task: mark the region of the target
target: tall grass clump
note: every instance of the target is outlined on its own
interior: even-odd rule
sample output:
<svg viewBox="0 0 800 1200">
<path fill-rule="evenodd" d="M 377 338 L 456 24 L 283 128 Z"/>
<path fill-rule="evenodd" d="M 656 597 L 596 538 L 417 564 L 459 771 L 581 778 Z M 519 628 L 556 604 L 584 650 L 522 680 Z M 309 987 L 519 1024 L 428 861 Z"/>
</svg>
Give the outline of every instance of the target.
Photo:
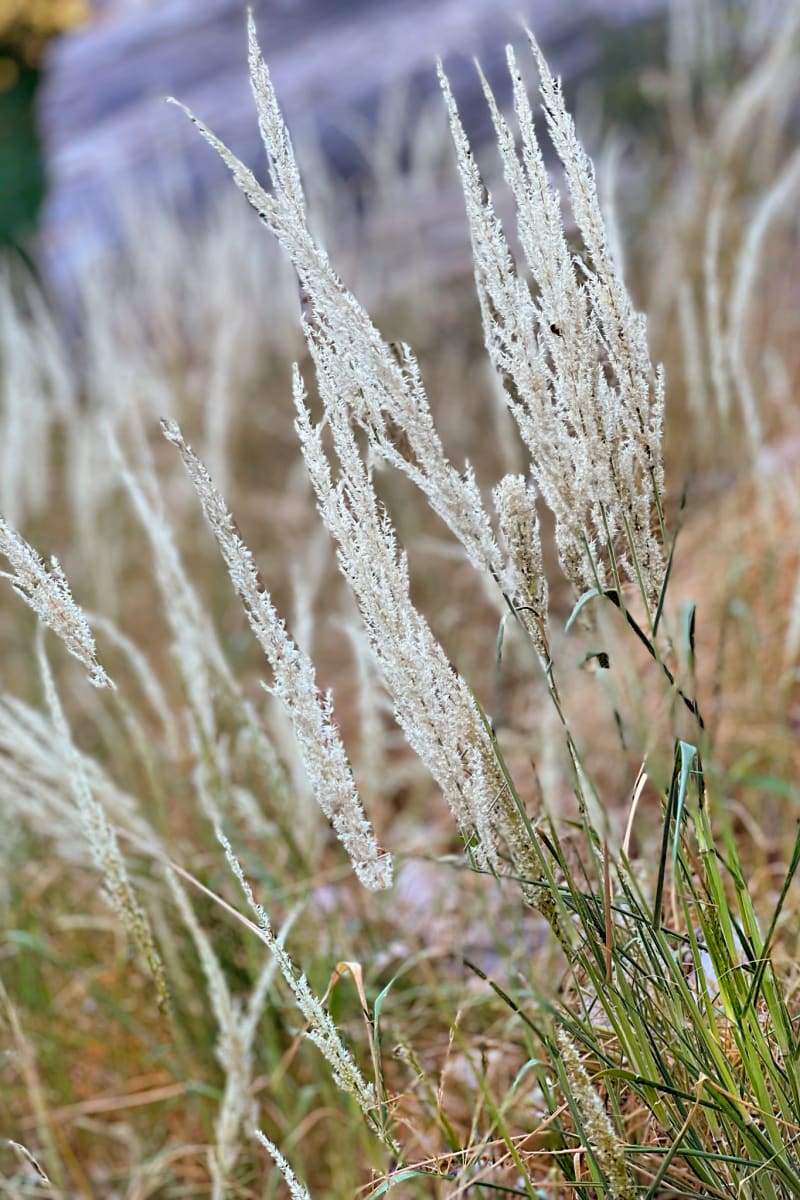
<svg viewBox="0 0 800 1200">
<path fill-rule="evenodd" d="M 767 677 L 760 642 L 767 581 L 715 611 L 674 600 L 685 540 L 704 563 L 714 552 L 720 515 L 690 520 L 682 470 L 671 496 L 664 453 L 672 393 L 620 268 L 618 242 L 561 89 L 532 35 L 524 63 L 508 48 L 513 113 L 504 112 L 481 74 L 503 173 L 496 182 L 477 164 L 443 63 L 438 69 L 467 218 L 487 369 L 474 401 L 483 438 L 494 427 L 502 444 L 456 466 L 412 347 L 389 340 L 337 272 L 314 227 L 299 166 L 250 18 L 249 73 L 270 176 L 266 187 L 190 112 L 298 277 L 303 341 L 281 375 L 302 460 L 277 489 L 258 492 L 259 416 L 236 426 L 233 387 L 223 415 L 198 412 L 167 371 L 124 379 L 103 413 L 90 400 L 112 344 L 88 348 L 87 405 L 63 402 L 37 428 L 64 421 L 64 485 L 81 563 L 100 533 L 125 549 L 80 582 L 115 611 L 94 615 L 72 598 L 70 563 L 48 569 L 31 545 L 51 541 L 38 499 L 32 543 L 1 520 L 0 544 L 14 589 L 89 676 L 37 642 L 43 707 L 7 694 L 0 701 L 0 804 L 20 831 L 3 900 L 11 918 L 0 996 L 13 1059 L 2 1195 L 382 1197 L 483 1195 L 789 1199 L 800 1194 L 800 1042 L 791 921 L 800 851 L 792 777 L 775 773 L 784 752 L 731 722 L 725 692 L 728 647 Z M 790 164 L 747 225 L 722 337 L 717 232 L 704 262 L 708 322 L 693 327 L 690 280 L 675 290 L 674 309 L 696 394 L 683 415 L 701 421 L 698 395 L 732 373 L 742 402 L 738 434 L 756 456 L 767 452 L 748 347 L 729 344 L 753 299 L 754 260 L 795 175 Z M 781 533 L 798 511 L 790 472 L 780 490 L 747 478 L 733 494 L 737 505 L 759 504 Z M 780 567 L 779 688 L 789 710 L 794 687 L 791 595 Z M 291 592 L 284 558 L 261 570 L 265 513 L 299 566 Z M 78 995 L 77 1024 L 56 1038 L 44 1015 Z M 536 66 L 549 151 L 523 74 Z M 88 452 L 107 473 L 75 491 Z M 98 903 L 80 867 L 91 862 L 112 913 Z M 97 959 L 86 929 L 113 939 L 108 961 Z M 330 552 L 312 540 L 309 508 L 323 524 Z M 96 1045 L 112 1029 L 119 1040 L 98 1064 Z M 723 561 L 727 589 L 750 568 Z"/>
</svg>

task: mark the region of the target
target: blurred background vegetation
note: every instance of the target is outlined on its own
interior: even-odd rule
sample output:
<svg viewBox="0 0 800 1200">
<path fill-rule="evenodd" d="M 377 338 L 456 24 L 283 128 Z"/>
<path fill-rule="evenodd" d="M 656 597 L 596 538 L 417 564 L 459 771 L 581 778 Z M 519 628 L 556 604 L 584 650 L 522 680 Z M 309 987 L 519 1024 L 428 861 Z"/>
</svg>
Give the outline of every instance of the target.
<svg viewBox="0 0 800 1200">
<path fill-rule="evenodd" d="M 41 59 L 48 42 L 59 34 L 76 27 L 90 16 L 86 0 L 0 0 L 0 184 L 0 245 L 26 253 L 45 194 L 45 172 L 43 152 L 36 116 L 36 95 L 40 80 Z"/>
</svg>

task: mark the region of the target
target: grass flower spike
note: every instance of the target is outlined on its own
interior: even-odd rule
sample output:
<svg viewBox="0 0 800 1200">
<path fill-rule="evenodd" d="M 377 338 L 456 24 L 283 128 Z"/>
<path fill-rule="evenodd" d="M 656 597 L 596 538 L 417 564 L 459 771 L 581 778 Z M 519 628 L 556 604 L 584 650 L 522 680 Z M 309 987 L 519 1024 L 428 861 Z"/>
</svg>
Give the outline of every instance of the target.
<svg viewBox="0 0 800 1200">
<path fill-rule="evenodd" d="M 372 1127 L 378 1132 L 376 1097 L 373 1087 L 364 1078 L 351 1053 L 345 1045 L 330 1016 L 312 990 L 305 976 L 297 971 L 279 936 L 275 934 L 266 910 L 257 899 L 229 842 L 219 828 L 217 836 L 232 872 L 238 881 L 248 905 L 254 914 L 263 939 L 307 1023 L 306 1037 L 320 1050 L 330 1066 L 337 1086 L 353 1097 Z"/>
<path fill-rule="evenodd" d="M 166 1011 L 170 1004 L 164 968 L 147 914 L 135 895 L 116 834 L 101 804 L 93 795 L 79 755 L 74 746 L 41 638 L 38 647 L 39 664 L 46 698 L 72 796 L 76 805 L 94 863 L 101 874 L 105 896 L 110 906 L 118 916 L 132 943 L 140 953 L 154 979 L 160 1005 Z"/>
<path fill-rule="evenodd" d="M 470 229 L 477 285 L 488 352 L 506 387 L 507 403 L 530 455 L 530 471 L 537 490 L 556 518 L 555 537 L 562 569 L 579 594 L 593 588 L 619 587 L 624 580 L 634 583 L 652 612 L 657 604 L 666 571 L 662 524 L 663 470 L 662 457 L 663 379 L 650 362 L 644 318 L 635 312 L 610 255 L 591 163 L 579 143 L 560 90 L 533 42 L 541 77 L 544 106 L 551 138 L 564 166 L 574 215 L 587 252 L 584 258 L 574 258 L 563 227 L 559 197 L 549 179 L 535 131 L 531 108 L 513 52 L 509 49 L 508 62 L 521 141 L 520 149 L 485 80 L 483 84 L 498 141 L 505 177 L 515 201 L 519 238 L 534 290 L 517 271 L 501 224 L 470 148 L 447 77 L 439 64 L 440 80 L 448 109 Z"/>
<path fill-rule="evenodd" d="M 273 669 L 272 691 L 285 707 L 293 726 L 308 779 L 319 804 L 349 856 L 360 882 L 373 891 L 391 886 L 392 858 L 379 848 L 370 825 L 365 817 L 341 739 L 334 723 L 331 696 L 322 696 L 317 688 L 313 663 L 289 636 L 258 573 L 251 554 L 205 467 L 185 442 L 176 422 L 162 421 L 164 436 L 179 450 L 201 504 L 206 519 L 223 556 L 232 582 L 244 608 L 252 629 Z"/>
<path fill-rule="evenodd" d="M 20 534 L 0 518 L 0 552 L 10 561 L 14 574 L 1 572 L 12 584 L 14 590 L 36 614 L 42 623 L 56 633 L 72 656 L 85 666 L 94 687 L 111 687 L 111 681 L 96 657 L 95 641 L 86 617 L 74 600 L 64 572 L 56 559 L 52 557 L 49 571 L 37 553 Z"/>
<path fill-rule="evenodd" d="M 326 254 L 310 233 L 304 195 L 291 143 L 258 43 L 252 13 L 249 20 L 250 77 L 272 181 L 272 192 L 264 191 L 254 176 L 194 114 L 184 110 L 230 169 L 234 180 L 285 251 L 295 270 L 310 313 L 303 326 L 314 359 L 334 355 L 339 394 L 353 421 L 365 429 L 373 451 L 410 478 L 423 491 L 432 508 L 449 527 L 477 570 L 504 581 L 504 564 L 470 467 L 460 473 L 448 460 L 434 423 L 416 360 L 408 347 L 391 348 L 382 338 L 364 308 L 338 278 Z M 398 431 L 402 431 L 408 452 L 402 454 L 396 444 Z"/>
<path fill-rule="evenodd" d="M 575 1111 L 580 1131 L 585 1139 L 587 1148 L 608 1181 L 609 1193 L 615 1200 L 634 1200 L 635 1191 L 625 1163 L 624 1147 L 612 1124 L 601 1099 L 573 1043 L 563 1030 L 559 1030 L 557 1037 L 569 1100 Z"/>
</svg>

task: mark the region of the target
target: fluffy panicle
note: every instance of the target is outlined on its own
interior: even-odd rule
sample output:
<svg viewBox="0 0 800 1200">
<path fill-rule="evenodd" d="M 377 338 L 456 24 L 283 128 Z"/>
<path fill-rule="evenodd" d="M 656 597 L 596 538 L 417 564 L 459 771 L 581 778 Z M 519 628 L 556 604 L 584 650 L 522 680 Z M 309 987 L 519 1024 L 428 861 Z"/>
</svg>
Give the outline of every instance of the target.
<svg viewBox="0 0 800 1200">
<path fill-rule="evenodd" d="M 218 828 L 217 836 L 230 867 L 241 887 L 245 898 L 256 919 L 262 938 L 295 998 L 297 1004 L 308 1025 L 307 1034 L 310 1041 L 317 1046 L 331 1067 L 334 1080 L 341 1089 L 353 1096 L 372 1127 L 376 1129 L 376 1099 L 374 1089 L 364 1079 L 353 1057 L 344 1044 L 330 1016 L 311 989 L 305 976 L 297 971 L 281 940 L 274 932 L 265 909 L 256 899 L 239 861 L 225 835 Z"/>
<path fill-rule="evenodd" d="M 559 197 L 550 182 L 536 136 L 530 104 L 512 50 L 508 52 L 520 149 L 485 80 L 483 86 L 497 135 L 506 180 L 514 196 L 520 242 L 535 291 L 518 275 L 502 228 L 473 157 L 450 87 L 440 64 L 440 79 L 446 100 L 471 233 L 477 286 L 489 355 L 508 388 L 507 402 L 531 456 L 531 474 L 537 490 L 556 518 L 556 540 L 562 569 L 578 591 L 618 585 L 621 576 L 637 584 L 648 604 L 655 605 L 663 582 L 665 559 L 660 527 L 663 474 L 661 451 L 663 385 L 649 358 L 644 319 L 635 312 L 610 256 L 591 164 L 580 146 L 561 94 L 534 43 L 542 80 L 542 92 L 551 138 L 563 162 L 577 225 L 587 251 L 586 261 L 573 259 L 563 228 Z"/>
<path fill-rule="evenodd" d="M 258 752 L 271 795 L 285 809 L 288 798 L 285 777 L 275 749 L 252 707 L 244 697 L 231 671 L 213 626 L 186 570 L 164 509 L 157 481 L 150 462 L 146 445 L 141 445 L 136 471 L 131 469 L 113 432 L 107 426 L 105 433 L 107 451 L 129 496 L 133 508 L 150 542 L 156 579 L 172 641 L 172 651 L 188 703 L 188 735 L 195 761 L 194 778 L 202 808 L 212 821 L 217 819 L 221 793 L 219 769 L 222 759 L 222 746 L 218 727 L 217 706 L 220 698 L 233 703 Z M 130 656 L 128 648 L 121 642 L 120 647 Z"/>
<path fill-rule="evenodd" d="M 587 1142 L 587 1147 L 608 1179 L 610 1194 L 614 1200 L 633 1200 L 635 1191 L 625 1163 L 624 1146 L 614 1129 L 603 1102 L 596 1090 L 572 1042 L 563 1030 L 558 1030 L 558 1043 L 560 1054 L 572 1099 L 576 1108 L 581 1130 Z"/>
<path fill-rule="evenodd" d="M 542 659 L 548 660 L 550 656 L 547 631 L 548 611 L 548 586 L 544 571 L 541 538 L 535 491 L 518 475 L 506 475 L 492 492 L 503 540 L 514 572 L 512 595 L 514 606 Z"/>
<path fill-rule="evenodd" d="M 306 772 L 320 806 L 332 824 L 364 886 L 374 890 L 390 886 L 392 875 L 391 857 L 381 851 L 362 809 L 344 747 L 334 722 L 330 696 L 322 696 L 317 688 L 313 663 L 292 641 L 260 578 L 253 558 L 205 467 L 184 440 L 176 423 L 163 421 L 164 436 L 179 450 L 203 509 L 204 515 L 221 551 L 231 579 L 253 630 L 273 670 L 272 692 L 278 697 L 291 719 Z"/>
<path fill-rule="evenodd" d="M 191 113 L 187 113 L 230 168 L 235 181 L 289 256 L 309 305 L 310 318 L 304 325 L 312 354 L 327 346 L 336 359 L 339 391 L 354 420 L 365 429 L 374 451 L 413 480 L 459 541 L 476 569 L 504 582 L 504 565 L 471 470 L 460 473 L 448 460 L 434 423 L 416 360 L 406 345 L 395 351 L 385 343 L 363 307 L 336 275 L 324 251 L 316 244 L 310 232 L 302 188 L 289 137 L 266 66 L 260 54 L 252 17 L 249 26 L 251 80 L 272 181 L 272 192 L 266 192 L 247 168 Z M 401 434 L 405 452 L 397 447 Z"/>
<path fill-rule="evenodd" d="M 292 1200 L 312 1200 L 306 1187 L 297 1178 L 285 1157 L 274 1143 L 259 1129 L 254 1129 L 254 1136 L 260 1143 L 273 1159 L 285 1182 Z"/>
<path fill-rule="evenodd" d="M 468 685 L 452 666 L 424 618 L 412 604 L 406 558 L 397 548 L 395 533 L 387 514 L 381 509 L 336 384 L 336 361 L 330 347 L 315 347 L 318 383 L 339 466 L 339 480 L 334 482 L 331 465 L 322 444 L 321 428 L 312 423 L 306 405 L 302 380 L 295 366 L 294 382 L 298 432 L 321 515 L 335 541 L 340 569 L 353 590 L 372 650 L 404 735 L 443 791 L 465 839 L 472 845 L 479 863 L 498 870 L 497 841 L 501 837 L 512 853 L 518 874 L 530 878 L 535 869 L 529 855 L 523 821 L 499 767 L 491 739 Z"/>
<path fill-rule="evenodd" d="M 58 561 L 52 557 L 49 571 L 40 557 L 21 535 L 0 518 L 0 551 L 10 562 L 14 573 L 0 572 L 6 578 L 10 580 L 15 591 L 37 615 L 42 623 L 56 633 L 68 650 L 87 669 L 92 684 L 97 687 L 111 686 L 111 681 L 96 657 L 95 642 L 85 615 L 73 599 L 69 585 Z"/>
<path fill-rule="evenodd" d="M 165 1009 L 168 1004 L 168 995 L 163 965 L 158 952 L 147 915 L 136 898 L 115 833 L 102 806 L 93 795 L 79 755 L 74 747 L 65 715 L 63 711 L 40 637 L 38 649 L 39 664 L 46 698 L 71 792 L 95 863 L 102 876 L 104 892 L 111 907 L 117 914 L 133 944 L 139 950 L 155 981 L 160 1003 Z"/>
<path fill-rule="evenodd" d="M 459 473 L 447 459 L 433 421 L 418 366 L 408 347 L 389 348 L 355 297 L 343 285 L 309 231 L 303 193 L 290 142 L 251 21 L 249 27 L 251 77 L 273 186 L 269 194 L 209 130 L 192 118 L 229 167 L 241 189 L 287 253 L 297 273 L 310 312 L 304 327 L 338 461 L 338 480 L 334 483 L 319 431 L 310 422 L 298 373 L 295 377 L 298 428 L 321 514 L 337 545 L 339 563 L 355 594 L 371 647 L 405 736 L 444 792 L 464 836 L 484 867 L 499 868 L 498 843 L 505 842 L 520 876 L 529 877 L 535 866 L 526 853 L 525 821 L 499 767 L 491 739 L 469 687 L 452 666 L 424 620 L 411 603 L 406 559 L 397 549 L 393 527 L 379 505 L 353 428 L 366 431 L 369 453 L 387 461 L 412 479 L 461 543 L 474 567 L 513 592 L 513 575 L 497 545 L 471 469 Z M 256 581 L 246 584 L 256 594 Z"/>
<path fill-rule="evenodd" d="M 189 899 L 176 874 L 170 870 L 167 879 L 175 902 L 195 944 L 206 980 L 207 991 L 218 1029 L 216 1055 L 225 1075 L 225 1086 L 215 1125 L 216 1144 L 209 1153 L 209 1164 L 212 1177 L 212 1200 L 224 1200 L 231 1185 L 231 1175 L 239 1157 L 243 1138 L 249 1131 L 254 1116 L 253 1083 L 254 1062 L 253 1045 L 258 1023 L 277 969 L 275 959 L 267 958 L 246 1006 L 231 995 L 224 973 L 208 937 L 199 922 Z M 294 918 L 294 913 L 278 937 L 280 945 Z"/>
</svg>

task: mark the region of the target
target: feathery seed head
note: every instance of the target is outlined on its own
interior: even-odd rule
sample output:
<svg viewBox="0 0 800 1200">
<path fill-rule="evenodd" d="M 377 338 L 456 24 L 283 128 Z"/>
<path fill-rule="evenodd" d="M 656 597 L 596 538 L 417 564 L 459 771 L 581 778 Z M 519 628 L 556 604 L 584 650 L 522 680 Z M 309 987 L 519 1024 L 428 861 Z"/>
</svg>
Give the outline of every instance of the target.
<svg viewBox="0 0 800 1200">
<path fill-rule="evenodd" d="M 611 1122 L 604 1105 L 587 1072 L 573 1043 L 563 1029 L 559 1029 L 557 1035 L 558 1047 L 572 1097 L 579 1114 L 581 1126 L 589 1148 L 609 1181 L 612 1197 L 616 1200 L 633 1200 L 635 1192 L 624 1157 L 624 1148 Z"/>
<path fill-rule="evenodd" d="M 273 670 L 272 692 L 280 701 L 292 722 L 308 780 L 318 802 L 346 850 L 361 884 L 372 890 L 381 890 L 392 885 L 392 858 L 379 848 L 358 796 L 347 756 L 333 718 L 332 697 L 319 694 L 312 660 L 292 641 L 263 583 L 252 556 L 208 471 L 184 440 L 176 422 L 162 421 L 163 436 L 178 449 L 199 499 L 205 517 L 219 547 L 231 579 L 255 635 Z"/>
<path fill-rule="evenodd" d="M 298 1007 L 308 1023 L 306 1035 L 319 1049 L 329 1064 L 334 1080 L 340 1088 L 354 1097 L 371 1125 L 375 1127 L 375 1093 L 372 1085 L 365 1081 L 354 1059 L 342 1040 L 330 1016 L 312 990 L 305 976 L 297 971 L 280 938 L 276 937 L 266 911 L 256 899 L 240 863 L 224 833 L 217 827 L 216 835 L 232 871 L 238 881 L 249 907 L 254 914 L 263 939 L 294 996 Z"/>
<path fill-rule="evenodd" d="M 73 599 L 69 585 L 62 569 L 56 558 L 52 557 L 49 571 L 40 557 L 24 538 L 0 517 L 0 551 L 10 562 L 14 573 L 0 572 L 2 576 L 10 580 L 14 590 L 36 614 L 42 623 L 53 631 L 62 641 L 71 655 L 83 664 L 88 672 L 91 683 L 97 687 L 114 686 L 96 657 L 95 641 L 85 615 Z"/>
<path fill-rule="evenodd" d="M 547 630 L 548 614 L 548 587 L 544 571 L 541 539 L 535 492 L 520 475 L 506 475 L 493 490 L 493 497 L 499 520 L 500 530 L 514 573 L 514 582 L 510 593 L 514 606 L 540 655 L 546 661 L 549 657 Z"/>
<path fill-rule="evenodd" d="M 537 490 L 554 515 L 561 568 L 578 592 L 611 586 L 618 574 L 640 585 L 646 603 L 654 608 L 664 581 L 665 558 L 662 534 L 651 529 L 661 518 L 663 490 L 662 432 L 664 383 L 650 360 L 644 319 L 635 311 L 610 252 L 591 163 L 579 142 L 559 88 L 532 38 L 540 73 L 543 103 L 551 139 L 563 164 L 574 215 L 587 255 L 581 260 L 571 253 L 563 226 L 558 194 L 550 181 L 536 135 L 530 104 L 512 50 L 507 53 L 520 140 L 520 149 L 484 77 L 480 76 L 496 132 L 505 178 L 515 200 L 519 240 L 534 289 L 518 274 L 502 227 L 483 184 L 444 72 L 439 68 L 466 205 L 487 349 L 502 380 L 512 383 L 506 400 L 531 457 L 531 474 Z"/>
</svg>

